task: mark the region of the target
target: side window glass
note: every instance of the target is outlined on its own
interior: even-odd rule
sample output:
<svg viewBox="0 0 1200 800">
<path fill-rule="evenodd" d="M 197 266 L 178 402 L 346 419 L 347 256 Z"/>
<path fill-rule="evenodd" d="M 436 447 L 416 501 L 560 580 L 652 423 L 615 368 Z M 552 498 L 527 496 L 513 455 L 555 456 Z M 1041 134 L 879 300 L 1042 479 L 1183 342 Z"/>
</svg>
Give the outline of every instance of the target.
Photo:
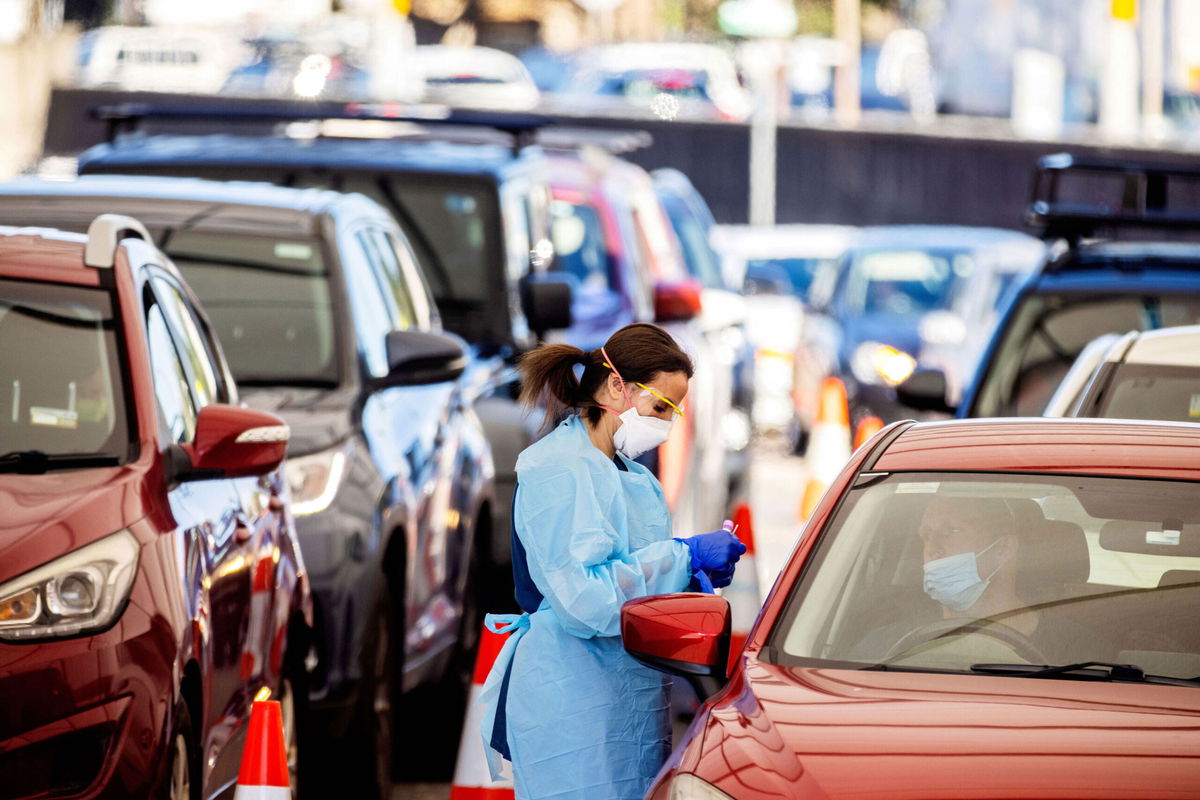
<svg viewBox="0 0 1200 800">
<path fill-rule="evenodd" d="M 197 412 L 188 388 L 188 380 L 172 339 L 168 324 L 159 303 L 152 303 L 146 312 L 147 342 L 160 420 L 170 441 L 177 444 L 189 441 L 194 437 Z"/>
<path fill-rule="evenodd" d="M 169 320 L 172 328 L 179 336 L 178 348 L 183 357 L 193 393 L 201 407 L 221 401 L 223 393 L 219 373 L 214 364 L 214 358 L 187 302 L 178 288 L 168 281 L 156 276 L 152 281 L 155 293 L 159 298 L 163 312 Z"/>
<path fill-rule="evenodd" d="M 407 285 L 402 275 L 399 260 L 389 240 L 383 231 L 377 228 L 370 228 L 360 232 L 358 236 L 366 251 L 379 281 L 386 289 L 397 317 L 397 324 L 400 329 L 406 329 L 416 326 L 416 314 Z"/>
<path fill-rule="evenodd" d="M 397 261 L 404 286 L 407 287 L 407 295 L 410 299 L 416 324 L 420 328 L 427 329 L 437 327 L 435 320 L 438 316 L 435 303 L 421 267 L 407 241 L 393 232 L 381 232 L 381 235 Z"/>
<path fill-rule="evenodd" d="M 385 377 L 388 371 L 385 339 L 387 334 L 394 329 L 393 318 L 384 288 L 380 285 L 371 267 L 363 241 L 358 236 L 350 238 L 342 249 L 344 278 L 349 296 L 353 319 L 358 339 L 359 350 L 369 375 L 373 377 Z"/>
</svg>

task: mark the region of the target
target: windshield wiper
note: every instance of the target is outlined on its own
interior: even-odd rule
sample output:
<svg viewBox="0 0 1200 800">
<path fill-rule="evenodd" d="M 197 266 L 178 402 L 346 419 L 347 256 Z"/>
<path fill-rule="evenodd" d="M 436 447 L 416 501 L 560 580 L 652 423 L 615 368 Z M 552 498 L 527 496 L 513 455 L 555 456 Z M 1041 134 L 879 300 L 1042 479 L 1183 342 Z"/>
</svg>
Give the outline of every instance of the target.
<svg viewBox="0 0 1200 800">
<path fill-rule="evenodd" d="M 27 474 L 40 474 L 54 470 L 94 467 L 115 466 L 121 462 L 117 456 L 98 454 L 52 454 L 37 450 L 25 450 L 0 454 L 0 472 Z"/>
<path fill-rule="evenodd" d="M 971 666 L 971 671 L 989 674 L 1022 677 L 1077 679 L 1117 682 L 1151 683 L 1172 685 L 1193 686 L 1200 682 L 1197 678 L 1188 679 L 1146 674 L 1142 668 L 1133 664 L 1121 664 L 1099 661 L 1086 661 L 1072 664 L 1056 666 L 1030 664 L 978 663 Z"/>
</svg>

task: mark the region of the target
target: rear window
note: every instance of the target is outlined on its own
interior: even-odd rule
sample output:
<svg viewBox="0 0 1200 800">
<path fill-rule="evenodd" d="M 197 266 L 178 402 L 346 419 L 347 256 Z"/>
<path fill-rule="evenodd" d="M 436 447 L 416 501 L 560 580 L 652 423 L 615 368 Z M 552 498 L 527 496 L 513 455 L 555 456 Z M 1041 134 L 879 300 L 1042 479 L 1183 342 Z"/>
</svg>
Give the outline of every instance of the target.
<svg viewBox="0 0 1200 800">
<path fill-rule="evenodd" d="M 1141 364 L 1121 364 L 1114 367 L 1102 393 L 1097 395 L 1091 409 L 1085 409 L 1081 415 L 1111 418 L 1157 420 L 1200 423 L 1200 368 Z"/>
<path fill-rule="evenodd" d="M 130 425 L 124 396 L 124 367 L 118 344 L 118 327 L 113 296 L 106 290 L 38 282 L 0 280 L 0 458 L 21 452 L 61 456 L 94 456 L 124 461 L 130 449 Z"/>
</svg>

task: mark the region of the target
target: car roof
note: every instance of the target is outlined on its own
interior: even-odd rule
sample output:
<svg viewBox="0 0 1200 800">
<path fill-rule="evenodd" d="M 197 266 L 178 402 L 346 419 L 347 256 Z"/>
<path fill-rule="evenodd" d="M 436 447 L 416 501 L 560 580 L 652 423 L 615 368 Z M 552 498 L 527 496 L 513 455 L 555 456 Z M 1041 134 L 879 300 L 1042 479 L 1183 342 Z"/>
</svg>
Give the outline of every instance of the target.
<svg viewBox="0 0 1200 800">
<path fill-rule="evenodd" d="M 524 148 L 519 155 L 514 155 L 512 148 L 497 144 L 377 139 L 298 138 L 220 134 L 196 136 L 162 134 L 129 138 L 94 146 L 79 156 L 79 168 L 154 167 L 186 164 L 196 166 L 232 166 L 243 165 L 289 167 L 320 166 L 369 171 L 411 171 L 501 177 L 511 170 L 522 168 L 542 154 L 535 148 Z"/>
<path fill-rule="evenodd" d="M 852 242 L 857 230 L 853 226 L 818 224 L 786 224 L 770 226 L 750 225 L 719 225 L 715 227 L 712 236 L 714 248 L 723 253 L 740 256 L 747 259 L 766 258 L 835 258 L 841 255 Z"/>
<path fill-rule="evenodd" d="M 68 181 L 20 178 L 0 184 L 0 205 L 8 198 L 20 198 L 21 209 L 5 211 L 6 218 L 37 215 L 44 208 L 48 216 L 56 210 L 95 217 L 98 198 L 106 200 L 104 210 L 131 214 L 151 227 L 183 227 L 253 232 L 269 229 L 272 234 L 289 233 L 306 236 L 313 233 L 313 217 L 322 214 L 355 213 L 390 221 L 388 213 L 363 196 L 316 189 L 295 189 L 254 182 L 222 181 L 172 177 L 102 175 L 84 176 Z M 135 204 L 121 208 L 120 200 Z"/>
<path fill-rule="evenodd" d="M 897 247 L 920 248 L 946 248 L 979 249 L 1015 243 L 1025 246 L 1041 247 L 1039 240 L 1026 234 L 1011 230 L 996 228 L 945 225 L 896 225 L 892 226 L 872 226 L 860 228 L 851 249 L 864 249 Z"/>
<path fill-rule="evenodd" d="M 1140 364 L 1195 367 L 1200 366 L 1200 325 L 1191 325 L 1143 332 L 1137 335 L 1124 355 L 1123 362 L 1131 364 Z"/>
<path fill-rule="evenodd" d="M 1066 474 L 1182 479 L 1200 481 L 1200 424 L 1049 418 L 1005 418 L 917 423 L 903 430 L 866 471 L 875 472 L 980 472 Z"/>
</svg>

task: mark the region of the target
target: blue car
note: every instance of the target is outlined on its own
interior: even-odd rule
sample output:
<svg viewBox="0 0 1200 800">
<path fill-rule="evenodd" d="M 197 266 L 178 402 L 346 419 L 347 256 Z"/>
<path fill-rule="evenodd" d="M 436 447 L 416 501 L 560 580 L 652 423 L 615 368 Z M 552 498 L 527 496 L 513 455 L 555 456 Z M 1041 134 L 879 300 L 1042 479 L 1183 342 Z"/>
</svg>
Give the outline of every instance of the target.
<svg viewBox="0 0 1200 800">
<path fill-rule="evenodd" d="M 852 421 L 872 414 L 889 422 L 911 416 L 913 410 L 897 397 L 895 387 L 914 373 L 930 327 L 921 323 L 931 314 L 948 310 L 957 290 L 993 251 L 1034 241 L 1024 234 L 998 229 L 949 226 L 889 226 L 862 229 L 840 260 L 822 267 L 815 276 L 809 294 L 810 311 L 805 320 L 803 352 L 798 360 L 796 382 L 801 429 L 798 445 L 802 447 L 806 432 L 812 425 L 804 409 L 815 408 L 821 380 L 830 375 L 841 378 L 846 386 Z"/>
<path fill-rule="evenodd" d="M 1049 249 L 1046 263 L 1012 291 L 983 359 L 956 410 L 946 408 L 943 378 L 935 371 L 917 373 L 901 388 L 901 395 L 913 405 L 955 411 L 959 417 L 1039 416 L 1083 347 L 1102 334 L 1155 329 L 1200 323 L 1200 244 L 1177 241 L 1165 234 L 1150 242 L 1143 233 L 1135 240 L 1096 239 L 1098 234 L 1150 229 L 1200 230 L 1200 205 L 1184 209 L 1169 201 L 1185 195 L 1181 192 L 1167 193 L 1167 183 L 1200 183 L 1200 171 L 1095 159 L 1084 161 L 1063 153 L 1042 159 L 1035 174 L 1035 191 L 1029 219 L 1044 228 L 1044 238 L 1060 243 Z"/>
</svg>

